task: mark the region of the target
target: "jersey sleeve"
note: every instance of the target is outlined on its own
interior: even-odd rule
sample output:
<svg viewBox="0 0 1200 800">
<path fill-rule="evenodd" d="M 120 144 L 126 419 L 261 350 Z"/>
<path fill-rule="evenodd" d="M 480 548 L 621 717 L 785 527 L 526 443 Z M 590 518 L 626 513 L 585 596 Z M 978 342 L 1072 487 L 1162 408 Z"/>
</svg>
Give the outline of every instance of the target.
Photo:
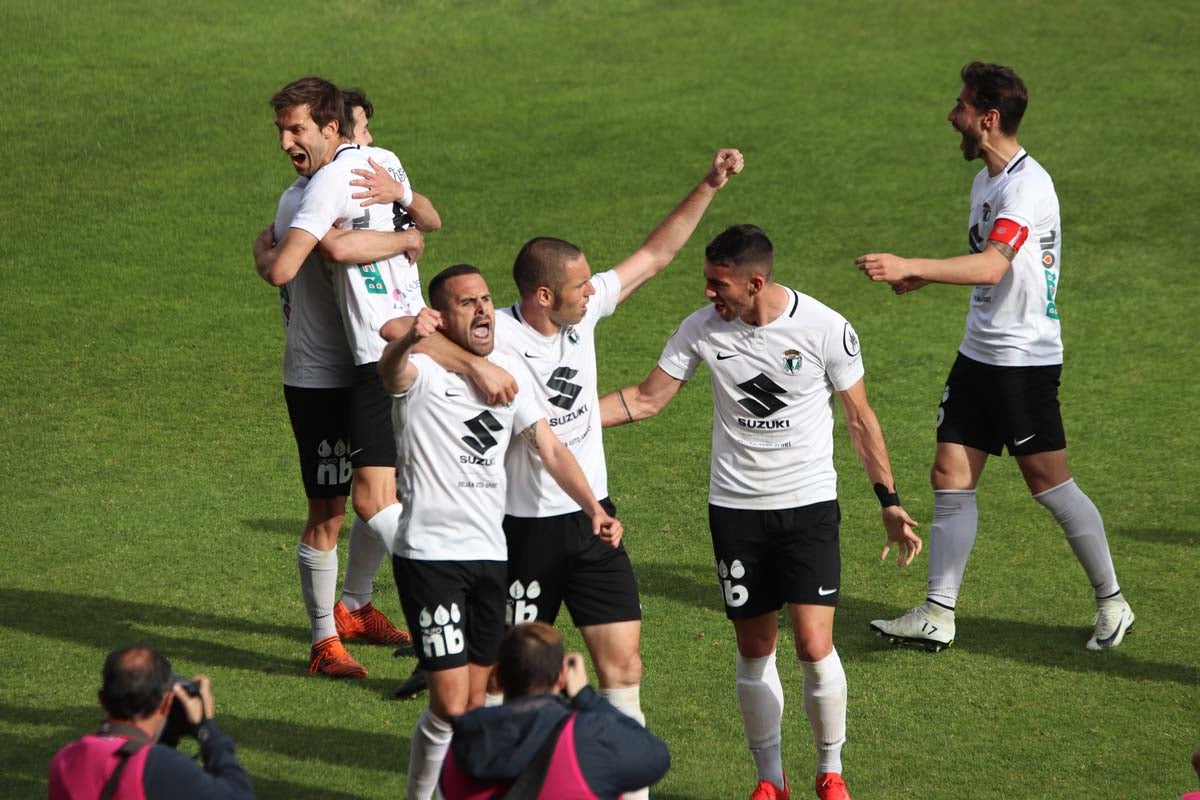
<svg viewBox="0 0 1200 800">
<path fill-rule="evenodd" d="M 1038 211 L 1040 194 L 1034 181 L 1024 175 L 1009 182 L 999 191 L 998 206 L 995 212 L 996 223 L 1005 218 L 1017 226 L 1031 229 L 1040 215 Z"/>
<path fill-rule="evenodd" d="M 595 291 L 595 295 L 589 303 L 589 314 L 594 303 L 596 319 L 604 318 L 613 314 L 617 308 L 621 291 L 621 281 L 613 269 L 593 276 L 590 281 Z"/>
<path fill-rule="evenodd" d="M 417 377 L 412 385 L 404 392 L 391 395 L 396 398 L 407 397 L 414 397 L 428 390 L 433 373 L 437 365 L 429 356 L 421 353 L 412 353 L 409 357 L 409 363 L 417 369 Z"/>
<path fill-rule="evenodd" d="M 685 381 L 690 380 L 702 360 L 696 346 L 697 326 L 694 315 L 684 320 L 669 339 L 658 361 L 658 367 L 675 379 Z"/>
<path fill-rule="evenodd" d="M 339 219 L 351 216 L 346 207 L 351 192 L 348 179 L 344 179 L 342 171 L 327 166 L 318 172 L 306 187 L 298 209 L 290 226 L 309 233 L 319 240 L 324 237 Z"/>
<path fill-rule="evenodd" d="M 835 391 L 846 391 L 864 377 L 865 370 L 863 365 L 859 338 L 850 323 L 838 315 L 825 341 L 825 371 Z"/>
</svg>

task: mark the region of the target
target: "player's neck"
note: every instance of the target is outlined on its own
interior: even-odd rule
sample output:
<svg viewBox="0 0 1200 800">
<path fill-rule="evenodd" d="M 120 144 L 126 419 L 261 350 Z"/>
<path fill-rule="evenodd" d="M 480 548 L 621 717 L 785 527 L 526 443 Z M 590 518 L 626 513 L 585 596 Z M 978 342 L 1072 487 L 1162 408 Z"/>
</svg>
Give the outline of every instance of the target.
<svg viewBox="0 0 1200 800">
<path fill-rule="evenodd" d="M 520 301 L 519 308 L 521 320 L 538 333 L 544 336 L 551 336 L 557 333 L 561 326 L 550 319 L 548 311 L 533 298 L 527 298 Z"/>
<path fill-rule="evenodd" d="M 773 282 L 767 282 L 759 293 L 754 296 L 751 308 L 739 318 L 745 323 L 754 326 L 763 326 L 769 324 L 781 316 L 787 310 L 789 298 L 787 290 L 782 286 Z"/>
<path fill-rule="evenodd" d="M 1000 136 L 982 146 L 981 153 L 986 165 L 989 176 L 994 177 L 1002 172 L 1015 155 L 1020 151 L 1021 147 L 1015 137 L 1008 137 Z"/>
</svg>

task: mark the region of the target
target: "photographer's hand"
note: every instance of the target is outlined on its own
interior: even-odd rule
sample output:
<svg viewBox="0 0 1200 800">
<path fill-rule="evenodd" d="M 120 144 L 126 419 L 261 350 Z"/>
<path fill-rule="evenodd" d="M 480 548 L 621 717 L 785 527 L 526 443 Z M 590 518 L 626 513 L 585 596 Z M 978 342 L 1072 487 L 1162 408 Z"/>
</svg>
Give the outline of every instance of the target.
<svg viewBox="0 0 1200 800">
<path fill-rule="evenodd" d="M 577 693 L 588 684 L 588 678 L 582 654 L 577 652 L 568 653 L 564 660 L 567 668 L 564 690 L 569 698 L 574 698 Z"/>
<path fill-rule="evenodd" d="M 200 688 L 200 697 L 194 697 L 190 695 L 178 684 L 174 685 L 173 690 L 176 700 L 182 704 L 186 712 L 189 723 L 194 726 L 198 726 L 204 721 L 213 717 L 215 707 L 211 687 L 211 680 L 206 676 L 198 675 L 191 680 Z"/>
</svg>

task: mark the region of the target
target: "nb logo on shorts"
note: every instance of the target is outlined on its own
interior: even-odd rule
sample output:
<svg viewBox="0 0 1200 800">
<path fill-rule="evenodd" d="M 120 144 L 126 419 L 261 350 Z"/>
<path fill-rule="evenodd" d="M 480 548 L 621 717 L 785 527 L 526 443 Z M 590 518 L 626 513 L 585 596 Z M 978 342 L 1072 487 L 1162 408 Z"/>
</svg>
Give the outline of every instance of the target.
<svg viewBox="0 0 1200 800">
<path fill-rule="evenodd" d="M 735 580 L 739 580 L 745 576 L 745 567 L 739 560 L 734 559 L 728 567 L 723 560 L 719 561 L 717 569 L 725 604 L 731 608 L 737 608 L 745 604 L 748 600 L 748 590 L 745 586 L 732 582 Z"/>
<path fill-rule="evenodd" d="M 456 603 L 452 603 L 448 612 L 443 605 L 438 605 L 432 614 L 424 607 L 419 614 L 419 620 L 422 650 L 426 658 L 435 658 L 462 653 L 465 648 L 465 641 L 462 629 L 456 626 L 461 622 L 461 613 Z"/>
<path fill-rule="evenodd" d="M 337 485 L 347 483 L 351 480 L 352 472 L 352 464 L 348 456 L 348 446 L 339 438 L 332 448 L 327 441 L 323 440 L 318 447 L 318 460 L 316 480 L 317 484 L 323 486 Z"/>
<path fill-rule="evenodd" d="M 509 596 L 506 607 L 506 624 L 509 626 L 537 620 L 538 616 L 538 606 L 529 601 L 537 599 L 541 593 L 540 584 L 535 580 L 531 581 L 527 587 L 517 580 L 510 585 L 508 592 Z"/>
</svg>

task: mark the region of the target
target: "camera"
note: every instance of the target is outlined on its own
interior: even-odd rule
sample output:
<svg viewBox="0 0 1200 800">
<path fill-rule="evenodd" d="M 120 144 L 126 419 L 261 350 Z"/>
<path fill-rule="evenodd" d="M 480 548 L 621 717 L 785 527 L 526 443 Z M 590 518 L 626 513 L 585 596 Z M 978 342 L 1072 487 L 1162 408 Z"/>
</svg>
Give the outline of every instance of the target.
<svg viewBox="0 0 1200 800">
<path fill-rule="evenodd" d="M 159 739 L 159 743 L 175 748 L 182 736 L 195 736 L 197 727 L 190 722 L 185 708 L 179 699 L 175 697 L 168 713 L 167 719 Z M 172 687 L 178 685 L 191 697 L 199 697 L 201 693 L 198 685 L 192 681 L 177 675 L 172 675 Z"/>
</svg>

